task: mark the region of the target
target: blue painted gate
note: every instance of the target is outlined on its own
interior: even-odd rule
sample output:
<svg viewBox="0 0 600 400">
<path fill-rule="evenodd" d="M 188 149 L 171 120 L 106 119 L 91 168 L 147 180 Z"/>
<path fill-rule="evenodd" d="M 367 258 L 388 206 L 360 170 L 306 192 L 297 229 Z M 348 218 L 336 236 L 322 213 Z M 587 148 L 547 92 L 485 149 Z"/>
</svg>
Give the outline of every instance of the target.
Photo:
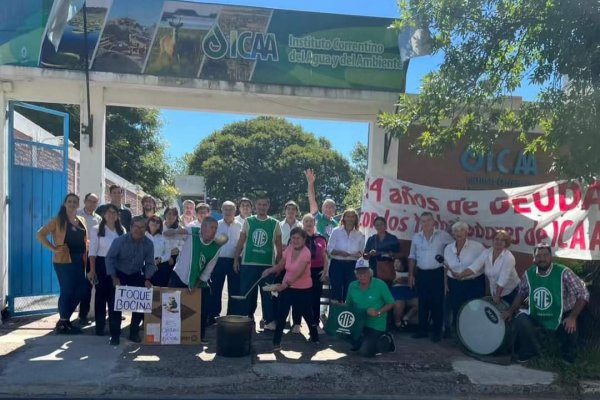
<svg viewBox="0 0 600 400">
<path fill-rule="evenodd" d="M 50 312 L 56 310 L 59 287 L 53 268 L 51 252 L 42 246 L 36 239 L 36 231 L 58 212 L 67 191 L 68 165 L 68 133 L 69 119 L 68 114 L 25 103 L 9 102 L 9 167 L 8 246 L 9 250 L 8 271 L 9 277 L 8 297 L 10 313 L 17 315 Z M 62 119 L 62 132 L 49 132 L 32 127 L 27 133 L 15 128 L 15 119 L 23 120 L 18 113 L 20 109 L 28 109 Z"/>
</svg>

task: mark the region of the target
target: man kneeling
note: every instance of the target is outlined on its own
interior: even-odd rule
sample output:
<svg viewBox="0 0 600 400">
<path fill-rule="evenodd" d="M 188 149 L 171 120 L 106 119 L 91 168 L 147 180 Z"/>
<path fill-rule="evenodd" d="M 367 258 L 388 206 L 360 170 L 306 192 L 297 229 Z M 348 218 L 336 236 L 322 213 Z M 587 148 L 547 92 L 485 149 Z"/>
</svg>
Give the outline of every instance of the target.
<svg viewBox="0 0 600 400">
<path fill-rule="evenodd" d="M 577 345 L 577 318 L 589 300 L 589 294 L 583 281 L 571 270 L 566 266 L 553 262 L 552 255 L 552 250 L 549 244 L 541 243 L 534 248 L 534 265 L 525 272 L 521 280 L 518 294 L 510 308 L 502 314 L 504 319 L 510 319 L 527 297 L 529 306 L 528 312 L 521 312 L 515 319 L 517 362 L 525 362 L 540 354 L 540 345 L 537 335 L 537 328 L 543 328 L 557 336 L 559 340 L 562 359 L 568 363 L 573 363 L 576 357 Z"/>
<path fill-rule="evenodd" d="M 391 352 L 395 351 L 395 343 L 392 335 L 386 332 L 387 320 L 387 314 L 393 307 L 394 303 L 394 299 L 386 283 L 378 278 L 373 277 L 373 273 L 367 260 L 361 258 L 357 260 L 355 268 L 355 273 L 357 280 L 352 282 L 349 286 L 348 292 L 346 300 L 346 304 L 358 310 L 365 311 L 366 315 L 365 327 L 360 338 L 354 342 L 353 350 L 360 351 L 360 354 L 367 357 L 373 357 L 376 353 Z"/>
</svg>

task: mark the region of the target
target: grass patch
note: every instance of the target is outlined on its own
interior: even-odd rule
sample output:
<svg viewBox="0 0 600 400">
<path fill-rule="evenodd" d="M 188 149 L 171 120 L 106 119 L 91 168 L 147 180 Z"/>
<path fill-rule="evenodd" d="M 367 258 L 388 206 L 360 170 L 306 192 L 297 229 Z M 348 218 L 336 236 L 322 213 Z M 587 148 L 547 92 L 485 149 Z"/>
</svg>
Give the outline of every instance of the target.
<svg viewBox="0 0 600 400">
<path fill-rule="evenodd" d="M 571 365 L 564 363 L 561 358 L 558 343 L 553 341 L 543 352 L 540 356 L 528 363 L 528 367 L 550 371 L 556 373 L 558 378 L 557 383 L 563 386 L 576 386 L 580 380 L 588 380 L 600 379 L 600 346 L 584 346 L 579 349 L 577 358 L 575 363 Z"/>
</svg>

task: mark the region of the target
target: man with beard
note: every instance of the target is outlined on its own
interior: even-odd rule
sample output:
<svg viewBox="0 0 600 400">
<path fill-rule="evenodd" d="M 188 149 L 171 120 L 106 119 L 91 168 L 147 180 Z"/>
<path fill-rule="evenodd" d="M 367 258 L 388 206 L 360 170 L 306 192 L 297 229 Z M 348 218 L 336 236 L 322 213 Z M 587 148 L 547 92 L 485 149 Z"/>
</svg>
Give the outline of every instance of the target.
<svg viewBox="0 0 600 400">
<path fill-rule="evenodd" d="M 503 318 L 507 320 L 519 309 L 524 300 L 528 298 L 528 310 L 518 314 L 514 322 L 516 334 L 515 341 L 518 362 L 526 362 L 540 354 L 541 349 L 536 328 L 541 328 L 558 337 L 560 344 L 560 350 L 563 361 L 569 364 L 575 362 L 577 347 L 577 318 L 589 300 L 589 293 L 583 281 L 570 269 L 563 265 L 553 262 L 551 245 L 544 243 L 539 243 L 534 250 L 534 265 L 526 270 L 521 280 L 518 294 L 509 309 L 503 313 Z"/>
</svg>

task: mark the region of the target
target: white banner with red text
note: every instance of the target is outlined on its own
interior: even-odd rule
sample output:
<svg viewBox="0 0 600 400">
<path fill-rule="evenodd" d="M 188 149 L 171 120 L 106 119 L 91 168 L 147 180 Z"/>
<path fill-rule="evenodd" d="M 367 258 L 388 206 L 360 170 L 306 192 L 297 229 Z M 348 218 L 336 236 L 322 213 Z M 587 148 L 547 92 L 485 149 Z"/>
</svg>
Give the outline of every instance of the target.
<svg viewBox="0 0 600 400">
<path fill-rule="evenodd" d="M 469 237 L 490 246 L 497 229 L 505 229 L 512 238 L 511 250 L 526 253 L 532 253 L 534 245 L 542 241 L 550 243 L 556 256 L 583 260 L 600 259 L 600 181 L 587 185 L 576 182 L 556 182 L 508 189 L 488 190 L 455 190 L 435 188 L 380 176 L 368 176 L 365 181 L 361 214 L 361 224 L 367 237 L 375 233 L 373 222 L 376 216 L 382 216 L 387 220 L 388 231 L 401 239 L 410 240 L 420 229 L 419 221 L 421 213 L 428 211 L 432 213 L 438 229 L 449 230 L 454 222 L 463 221 L 469 225 Z"/>
</svg>

